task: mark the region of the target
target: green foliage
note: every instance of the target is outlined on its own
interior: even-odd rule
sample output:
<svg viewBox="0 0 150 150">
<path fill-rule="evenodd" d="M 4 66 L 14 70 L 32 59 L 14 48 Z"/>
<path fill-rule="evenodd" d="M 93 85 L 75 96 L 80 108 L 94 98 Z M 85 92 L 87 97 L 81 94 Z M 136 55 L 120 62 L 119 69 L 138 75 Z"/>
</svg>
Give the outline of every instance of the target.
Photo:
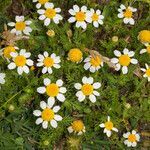
<svg viewBox="0 0 150 150">
<path fill-rule="evenodd" d="M 55 148 L 62 149 L 79 149 L 88 150 L 86 149 L 96 150 L 107 149 L 105 150 L 114 149 L 123 150 L 127 148 L 123 143 L 122 133 L 135 129 L 140 132 L 147 130 L 146 123 L 150 121 L 149 109 L 150 101 L 150 94 L 149 90 L 150 86 L 146 79 L 140 78 L 133 73 L 139 67 L 130 65 L 128 74 L 124 75 L 120 72 L 116 72 L 105 64 L 98 72 L 93 74 L 83 69 L 84 63 L 75 64 L 67 60 L 67 54 L 70 49 L 76 47 L 82 50 L 85 58 L 88 54 L 83 50 L 87 48 L 96 50 L 103 55 L 110 58 L 114 57 L 113 51 L 117 49 L 121 51 L 126 47 L 136 53 L 135 57 L 139 60 L 141 67 L 146 63 L 150 64 L 150 55 L 147 54 L 139 55 L 139 51 L 145 47 L 138 41 L 137 37 L 139 32 L 144 29 L 148 29 L 150 22 L 150 16 L 148 12 L 150 13 L 149 0 L 140 0 L 136 1 L 132 0 L 124 0 L 120 1 L 126 5 L 130 4 L 139 9 L 137 13 L 136 24 L 133 26 L 123 24 L 121 20 L 117 18 L 117 10 L 120 5 L 118 1 L 114 0 L 108 1 L 77 0 L 71 1 L 59 0 L 54 2 L 56 6 L 62 8 L 62 12 L 65 19 L 58 25 L 52 23 L 47 27 L 43 27 L 43 22 L 38 20 L 38 15 L 36 12 L 35 4 L 30 1 L 21 1 L 22 7 L 28 10 L 24 15 L 32 20 L 32 25 L 31 26 L 33 30 L 29 40 L 17 41 L 17 46 L 31 52 L 33 59 L 36 63 L 37 55 L 46 51 L 50 53 L 55 53 L 61 57 L 61 67 L 59 70 L 55 70 L 52 75 L 41 75 L 41 68 L 37 68 L 28 75 L 24 74 L 20 77 L 15 70 L 11 71 L 7 69 L 8 62 L 4 58 L 0 57 L 0 63 L 1 71 L 6 73 L 6 82 L 2 87 L 0 94 L 0 149 L 5 150 L 16 150 L 25 149 L 29 150 L 33 149 L 48 149 L 50 150 Z M 36 91 L 37 87 L 42 86 L 44 77 L 48 77 L 53 81 L 62 78 L 67 88 L 66 100 L 63 104 L 58 102 L 55 103 L 61 105 L 61 109 L 59 113 L 63 118 L 56 130 L 50 127 L 45 131 L 40 125 L 38 127 L 35 123 L 36 118 L 33 115 L 33 110 L 39 109 L 39 104 L 42 100 L 47 101 L 47 97 L 39 94 Z M 67 10 L 72 7 L 75 3 L 80 6 L 84 5 L 102 10 L 104 17 L 105 15 L 104 25 L 97 29 L 89 25 L 86 31 L 77 28 L 73 25 L 70 25 L 67 21 L 68 14 Z M 102 86 L 99 91 L 101 96 L 97 98 L 97 102 L 92 104 L 88 99 L 81 103 L 77 99 L 75 95 L 74 83 L 81 82 L 83 76 L 92 76 L 94 80 L 102 83 Z M 81 138 L 69 135 L 67 128 L 76 117 L 82 119 L 86 127 L 86 132 Z M 100 123 L 105 122 L 108 115 L 110 116 L 115 126 L 119 129 L 119 133 L 113 133 L 111 138 L 107 138 L 103 131 L 99 126 Z M 2 31 L 4 23 L 11 20 L 6 10 L 12 1 L 8 0 L 0 0 L 0 31 Z M 56 36 L 52 37 L 48 37 L 46 33 L 48 29 L 54 30 Z M 70 140 L 77 142 L 79 144 L 75 148 L 71 147 Z M 118 36 L 119 40 L 116 42 L 111 41 L 113 36 Z M 144 141 L 137 145 L 137 149 L 142 149 Z M 72 32 L 72 36 L 68 36 L 68 32 Z M 9 106 L 14 106 L 14 111 L 13 108 Z M 70 138 L 75 138 L 74 140 Z"/>
</svg>

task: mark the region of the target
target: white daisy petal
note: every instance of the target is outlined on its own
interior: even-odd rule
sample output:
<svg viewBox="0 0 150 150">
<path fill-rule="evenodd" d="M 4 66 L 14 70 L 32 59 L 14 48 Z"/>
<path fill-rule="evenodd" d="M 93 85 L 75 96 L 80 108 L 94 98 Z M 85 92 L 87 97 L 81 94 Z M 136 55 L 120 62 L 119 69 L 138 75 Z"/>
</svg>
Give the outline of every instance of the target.
<svg viewBox="0 0 150 150">
<path fill-rule="evenodd" d="M 131 60 L 132 65 L 133 64 L 137 64 L 138 62 L 138 60 L 133 58 Z"/>
<path fill-rule="evenodd" d="M 65 96 L 64 95 L 59 93 L 57 96 L 57 98 L 60 102 L 64 102 L 65 100 Z"/>
<path fill-rule="evenodd" d="M 51 20 L 48 18 L 47 17 L 44 21 L 44 25 L 47 26 L 50 24 Z"/>
<path fill-rule="evenodd" d="M 79 6 L 75 5 L 74 4 L 73 8 L 75 12 L 79 12 L 80 8 L 79 10 Z"/>
<path fill-rule="evenodd" d="M 147 51 L 147 49 L 142 49 L 140 52 L 140 54 L 146 53 Z"/>
<path fill-rule="evenodd" d="M 67 89 L 64 87 L 60 87 L 59 91 L 61 92 L 59 93 L 66 93 Z"/>
<path fill-rule="evenodd" d="M 76 21 L 75 17 L 70 17 L 68 20 L 69 23 L 72 23 Z"/>
<path fill-rule="evenodd" d="M 8 69 L 12 70 L 12 69 L 16 68 L 16 64 L 13 62 L 8 65 Z"/>
<path fill-rule="evenodd" d="M 94 89 L 97 89 L 101 87 L 101 83 L 97 82 L 96 81 L 93 85 Z"/>
<path fill-rule="evenodd" d="M 59 115 L 54 115 L 54 119 L 57 121 L 61 121 L 62 119 L 63 118 Z"/>
<path fill-rule="evenodd" d="M 43 121 L 42 126 L 45 130 L 46 129 L 48 128 L 48 122 L 47 121 Z"/>
<path fill-rule="evenodd" d="M 73 130 L 72 126 L 71 126 L 67 128 L 68 132 L 71 133 L 73 132 Z"/>
<path fill-rule="evenodd" d="M 112 58 L 111 61 L 111 62 L 115 64 L 119 62 L 120 61 L 116 58 Z"/>
<path fill-rule="evenodd" d="M 103 128 L 105 127 L 105 124 L 103 123 L 99 125 L 102 129 Z"/>
<path fill-rule="evenodd" d="M 45 93 L 46 92 L 46 88 L 44 87 L 39 87 L 38 89 L 37 87 L 37 92 L 41 94 Z"/>
<path fill-rule="evenodd" d="M 33 113 L 33 115 L 37 116 L 37 117 L 41 116 L 41 111 L 39 110 L 34 110 Z"/>
<path fill-rule="evenodd" d="M 45 74 L 47 71 L 48 70 L 47 67 L 45 67 L 42 69 L 42 73 Z"/>
<path fill-rule="evenodd" d="M 74 86 L 76 89 L 80 90 L 82 87 L 83 86 L 79 83 L 75 83 Z"/>
<path fill-rule="evenodd" d="M 42 118 L 38 118 L 35 123 L 38 125 L 42 123 L 43 121 L 43 119 Z"/>
<path fill-rule="evenodd" d="M 52 108 L 55 102 L 55 98 L 53 97 L 49 97 L 48 100 L 48 107 L 51 108 Z"/>
<path fill-rule="evenodd" d="M 121 52 L 117 50 L 114 51 L 115 56 L 120 57 L 121 56 Z"/>
<path fill-rule="evenodd" d="M 47 106 L 45 102 L 43 101 L 40 102 L 40 107 L 44 110 L 46 107 Z"/>
<path fill-rule="evenodd" d="M 60 106 L 54 106 L 53 109 L 53 110 L 56 114 L 60 109 Z"/>
<path fill-rule="evenodd" d="M 23 68 L 22 67 L 18 67 L 17 70 L 18 74 L 21 75 L 22 75 L 23 71 Z"/>
<path fill-rule="evenodd" d="M 89 97 L 90 101 L 93 103 L 95 103 L 96 102 L 96 98 L 92 93 Z"/>
<path fill-rule="evenodd" d="M 29 68 L 26 66 L 24 66 L 22 67 L 24 72 L 27 74 L 29 73 Z"/>
<path fill-rule="evenodd" d="M 56 121 L 55 120 L 51 120 L 50 123 L 53 128 L 57 128 L 57 126 L 58 126 Z"/>
<path fill-rule="evenodd" d="M 93 94 L 96 96 L 100 96 L 99 92 L 95 91 L 93 91 Z"/>
<path fill-rule="evenodd" d="M 106 133 L 106 134 L 109 138 L 111 135 L 111 131 L 109 129 Z"/>
<path fill-rule="evenodd" d="M 46 86 L 50 84 L 51 82 L 52 81 L 48 78 L 45 78 L 44 81 L 44 85 Z"/>
<path fill-rule="evenodd" d="M 63 81 L 60 79 L 56 81 L 57 86 L 61 87 L 63 85 Z"/>
<path fill-rule="evenodd" d="M 127 66 L 123 66 L 122 68 L 122 72 L 123 74 L 127 74 L 128 73 L 128 69 Z"/>
</svg>

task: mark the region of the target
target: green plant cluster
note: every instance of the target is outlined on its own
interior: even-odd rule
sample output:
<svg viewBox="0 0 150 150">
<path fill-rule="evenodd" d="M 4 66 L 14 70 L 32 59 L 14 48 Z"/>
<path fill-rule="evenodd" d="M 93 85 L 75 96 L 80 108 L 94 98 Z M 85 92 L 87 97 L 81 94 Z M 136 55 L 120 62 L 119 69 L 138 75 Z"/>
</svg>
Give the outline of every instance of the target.
<svg viewBox="0 0 150 150">
<path fill-rule="evenodd" d="M 7 70 L 8 63 L 4 58 L 0 57 L 0 64 L 1 72 L 6 72 L 6 82 L 2 87 L 0 91 L 0 150 L 19 150 L 23 149 L 27 150 L 36 149 L 64 149 L 73 150 L 71 149 L 96 150 L 106 149 L 122 150 L 127 149 L 123 142 L 122 134 L 135 128 L 141 135 L 141 142 L 137 145 L 136 149 L 147 148 L 150 146 L 148 139 L 149 134 L 147 133 L 149 129 L 150 113 L 149 109 L 150 103 L 150 84 L 147 79 L 143 78 L 139 68 L 140 65 L 144 67 L 145 63 L 150 64 L 150 55 L 146 53 L 140 56 L 139 52 L 144 46 L 137 38 L 139 31 L 146 29 L 150 29 L 150 4 L 149 0 L 112 0 L 108 1 L 100 0 L 61 0 L 53 1 L 56 6 L 62 8 L 63 21 L 58 26 L 52 23 L 47 27 L 43 27 L 43 22 L 38 20 L 37 10 L 34 3 L 28 0 L 0 0 L 0 31 L 2 34 L 4 24 L 14 20 L 15 16 L 21 14 L 32 20 L 32 32 L 29 40 L 22 40 L 17 42 L 17 46 L 31 52 L 31 58 L 36 63 L 37 55 L 46 51 L 50 53 L 55 53 L 61 57 L 61 68 L 54 71 L 52 75 L 45 74 L 41 74 L 41 68 L 36 68 L 27 75 L 25 73 L 21 76 L 14 70 Z M 83 68 L 84 63 L 76 64 L 67 60 L 67 55 L 69 50 L 76 47 L 80 49 L 84 52 L 84 58 L 89 55 L 83 50 L 86 48 L 95 50 L 104 56 L 110 58 L 114 57 L 113 51 L 116 49 L 122 51 L 125 47 L 136 52 L 135 58 L 139 61 L 139 65 L 131 65 L 128 74 L 124 76 L 121 72 L 117 72 L 106 64 L 97 72 L 93 74 Z M 37 93 L 37 87 L 43 85 L 43 79 L 47 77 L 54 81 L 61 78 L 64 82 L 67 88 L 66 99 L 64 103 L 60 103 L 56 101 L 61 107 L 59 114 L 63 117 L 62 121 L 58 123 L 58 127 L 54 129 L 50 127 L 46 130 L 35 124 L 36 117 L 33 116 L 33 110 L 38 109 L 41 100 L 47 101 L 47 97 Z M 68 11 L 75 3 L 80 6 L 85 5 L 89 8 L 96 8 L 100 9 L 105 17 L 104 24 L 97 29 L 90 25 L 88 26 L 86 32 L 72 24 L 68 24 L 67 20 L 69 16 Z M 99 91 L 101 95 L 93 105 L 88 99 L 81 103 L 76 98 L 75 93 L 74 84 L 81 81 L 83 76 L 92 76 L 94 80 L 103 83 Z M 121 19 L 117 18 L 118 10 L 120 4 L 130 5 L 138 9 L 135 17 L 136 24 L 133 26 L 123 24 Z M 86 128 L 86 132 L 83 136 L 78 136 L 68 133 L 67 128 L 71 124 L 74 119 L 82 119 Z M 105 122 L 109 114 L 115 126 L 119 130 L 118 134 L 114 132 L 110 138 L 108 138 L 98 124 Z M 55 37 L 49 37 L 46 33 L 48 29 L 55 31 Z M 118 41 L 112 41 L 112 36 L 118 36 Z"/>
</svg>

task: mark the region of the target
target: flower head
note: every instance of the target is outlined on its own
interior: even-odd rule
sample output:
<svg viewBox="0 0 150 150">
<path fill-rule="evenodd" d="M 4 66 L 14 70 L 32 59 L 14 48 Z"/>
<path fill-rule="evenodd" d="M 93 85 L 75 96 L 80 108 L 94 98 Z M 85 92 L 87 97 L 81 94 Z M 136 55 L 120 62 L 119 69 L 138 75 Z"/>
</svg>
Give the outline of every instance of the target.
<svg viewBox="0 0 150 150">
<path fill-rule="evenodd" d="M 101 68 L 102 65 L 103 67 L 103 62 L 100 56 L 96 55 L 98 56 L 94 56 L 96 57 L 90 55 L 90 56 L 85 59 L 84 62 L 85 62 L 84 69 L 87 70 L 89 69 L 91 73 L 92 72 L 93 73 L 97 71 Z"/>
<path fill-rule="evenodd" d="M 96 96 L 100 96 L 99 92 L 98 92 L 94 89 L 99 89 L 101 87 L 101 83 L 97 82 L 93 83 L 94 81 L 95 80 L 91 77 L 87 78 L 88 77 L 83 77 L 82 79 L 83 85 L 82 85 L 79 83 L 75 83 L 74 86 L 77 90 L 79 90 L 76 94 L 76 95 L 78 98 L 79 102 L 85 101 L 83 100 L 87 97 L 89 97 L 90 101 L 93 103 L 97 102 L 96 101 Z"/>
<path fill-rule="evenodd" d="M 37 2 L 36 7 L 37 9 L 41 8 L 41 6 L 50 1 L 48 0 L 33 0 L 33 2 Z"/>
<path fill-rule="evenodd" d="M 61 12 L 61 9 L 59 8 L 54 8 L 54 4 L 52 3 L 46 2 L 48 3 L 45 3 L 44 7 L 46 8 L 44 9 L 39 9 L 37 12 L 40 14 L 39 19 L 40 20 L 44 20 L 44 25 L 47 26 L 51 23 L 52 19 L 55 24 L 59 24 L 60 20 L 64 19 L 63 18 L 60 14 L 57 14 Z"/>
<path fill-rule="evenodd" d="M 5 79 L 6 75 L 5 73 L 0 73 L 0 84 L 4 84 L 5 83 Z M 1 90 L 1 85 L 0 88 Z"/>
<path fill-rule="evenodd" d="M 122 4 L 121 4 L 119 9 L 117 10 L 119 11 L 118 18 L 124 18 L 123 21 L 126 25 L 127 24 L 134 25 L 135 23 L 134 19 L 133 18 L 133 12 L 136 12 L 137 10 L 137 9 L 130 6 L 126 7 Z"/>
<path fill-rule="evenodd" d="M 82 61 L 83 57 L 82 51 L 81 50 L 77 48 L 74 48 L 70 50 L 68 54 L 68 60 L 72 61 L 73 62 L 78 63 Z"/>
<path fill-rule="evenodd" d="M 82 121 L 83 120 L 76 120 L 72 122 L 71 126 L 68 127 L 68 132 L 70 133 L 75 132 L 73 133 L 77 133 L 77 135 L 80 135 L 84 133 L 85 131 L 85 127 Z"/>
<path fill-rule="evenodd" d="M 143 43 L 150 43 L 150 30 L 143 30 L 139 32 L 138 39 Z"/>
<path fill-rule="evenodd" d="M 122 70 L 123 74 L 127 74 L 128 70 L 128 66 L 131 64 L 129 63 L 136 64 L 138 63 L 137 59 L 131 58 L 132 57 L 136 54 L 134 53 L 136 52 L 130 51 L 126 48 L 123 50 L 123 54 L 121 54 L 121 52 L 117 50 L 114 51 L 115 56 L 119 57 L 117 58 L 112 58 L 111 61 L 112 63 L 116 64 L 116 66 L 115 70 L 118 71 L 121 69 L 121 65 L 122 66 Z"/>
<path fill-rule="evenodd" d="M 48 124 L 50 121 L 50 123 L 53 128 L 57 128 L 58 124 L 57 126 L 57 121 L 61 121 L 62 119 L 62 117 L 61 116 L 56 114 L 60 109 L 60 106 L 54 106 L 53 108 L 54 102 L 54 100 L 53 100 L 49 103 L 50 102 L 46 103 L 43 101 L 40 102 L 40 106 L 42 110 L 43 111 L 38 110 L 34 110 L 33 115 L 38 116 L 36 117 L 40 117 L 36 120 L 36 124 L 38 125 L 42 123 L 42 127 L 45 129 L 48 128 Z"/>
<path fill-rule="evenodd" d="M 127 147 L 136 147 L 137 143 L 140 139 L 140 137 L 138 133 L 137 134 L 135 130 L 132 130 L 131 134 L 130 132 L 128 132 L 124 134 L 123 135 L 124 138 L 127 138 L 124 142 L 125 145 L 127 145 Z"/>
<path fill-rule="evenodd" d="M 141 54 L 148 52 L 146 53 L 150 54 L 150 44 L 147 43 L 145 44 L 146 48 L 141 50 L 140 53 Z"/>
<path fill-rule="evenodd" d="M 29 67 L 27 66 L 31 66 L 33 65 L 33 61 L 30 59 L 28 58 L 32 55 L 31 54 L 30 52 L 26 52 L 26 51 L 25 49 L 21 49 L 19 53 L 17 52 L 11 52 L 10 54 L 13 59 L 13 63 L 12 61 L 8 66 L 8 70 L 9 69 L 11 70 L 16 68 L 17 66 L 17 71 L 20 76 L 23 72 L 24 72 L 28 74 L 29 72 Z"/>
<path fill-rule="evenodd" d="M 141 68 L 141 69 L 145 74 L 144 73 L 143 77 L 148 78 L 149 83 L 150 81 L 150 68 L 147 63 L 146 65 L 145 63 L 146 69 L 145 68 Z"/>
<path fill-rule="evenodd" d="M 39 67 L 43 66 L 42 73 L 44 74 L 48 72 L 50 74 L 52 74 L 53 70 L 52 72 L 52 67 L 56 68 L 57 69 L 61 68 L 60 67 L 59 63 L 61 62 L 60 58 L 58 55 L 57 57 L 55 53 L 54 53 L 49 56 L 48 52 L 45 51 L 42 56 L 42 54 L 40 54 L 39 53 L 38 58 L 37 62 L 38 60 L 37 66 Z"/>
<path fill-rule="evenodd" d="M 107 122 L 103 123 L 99 125 L 101 128 L 104 128 L 104 134 L 105 132 L 107 136 L 110 137 L 112 133 L 112 131 L 118 132 L 118 129 L 114 127 L 114 126 L 113 122 L 110 121 L 110 117 L 108 115 Z"/>
<path fill-rule="evenodd" d="M 65 96 L 63 94 L 67 92 L 65 91 L 67 91 L 65 87 L 62 87 L 63 83 L 64 82 L 60 79 L 55 82 L 57 83 L 51 83 L 51 80 L 47 78 L 44 79 L 44 85 L 46 86 L 37 88 L 37 92 L 41 94 L 44 94 L 45 93 L 49 96 L 48 101 L 50 102 L 55 100 L 55 96 L 59 101 L 64 102 L 65 100 Z"/>
<path fill-rule="evenodd" d="M 15 18 L 16 22 L 17 23 L 13 22 L 8 23 L 8 26 L 14 27 L 16 27 L 12 29 L 11 32 L 11 33 L 15 33 L 17 35 L 21 35 L 23 33 L 26 35 L 30 35 L 30 32 L 32 32 L 32 30 L 29 26 L 32 22 L 28 20 L 26 21 L 25 22 L 24 16 L 16 16 Z"/>
<path fill-rule="evenodd" d="M 89 13 L 87 13 L 87 7 L 86 6 L 82 6 L 81 9 L 80 9 L 78 5 L 74 5 L 72 10 L 71 8 L 69 11 L 69 13 L 73 16 L 69 18 L 68 21 L 69 23 L 73 23 L 76 22 L 76 26 L 77 28 L 82 27 L 84 29 L 86 29 L 87 25 L 87 22 L 91 22 L 91 17 Z"/>
</svg>

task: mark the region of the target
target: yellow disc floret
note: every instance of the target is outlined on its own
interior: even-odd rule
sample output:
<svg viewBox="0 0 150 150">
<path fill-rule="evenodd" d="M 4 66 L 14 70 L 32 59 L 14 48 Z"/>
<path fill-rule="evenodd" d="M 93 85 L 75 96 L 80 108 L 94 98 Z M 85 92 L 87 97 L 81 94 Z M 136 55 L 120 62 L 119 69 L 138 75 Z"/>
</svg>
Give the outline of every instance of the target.
<svg viewBox="0 0 150 150">
<path fill-rule="evenodd" d="M 98 56 L 94 56 L 96 57 L 91 57 L 90 64 L 91 62 L 92 66 L 97 67 L 101 65 L 102 61 L 100 57 Z"/>
<path fill-rule="evenodd" d="M 84 125 L 82 121 L 80 120 L 75 120 L 77 121 L 73 121 L 72 126 L 73 130 L 77 132 L 79 132 L 83 130 L 84 129 Z"/>
<path fill-rule="evenodd" d="M 15 57 L 14 61 L 16 65 L 16 66 L 21 67 L 23 67 L 26 63 L 26 58 L 24 56 L 20 55 L 20 56 Z"/>
<path fill-rule="evenodd" d="M 99 17 L 95 12 L 92 17 L 92 21 L 98 21 Z"/>
<path fill-rule="evenodd" d="M 15 52 L 16 51 L 14 47 L 12 46 L 9 46 L 5 47 L 3 51 L 4 57 L 10 59 L 11 57 L 10 53 L 13 52 Z"/>
<path fill-rule="evenodd" d="M 46 17 L 51 19 L 55 17 L 56 16 L 56 12 L 55 9 L 48 8 L 45 12 L 45 15 Z"/>
<path fill-rule="evenodd" d="M 128 141 L 131 142 L 136 142 L 136 136 L 134 134 L 130 134 L 128 137 Z"/>
<path fill-rule="evenodd" d="M 44 60 L 44 65 L 47 67 L 52 67 L 54 63 L 54 60 L 50 57 L 46 57 Z"/>
<path fill-rule="evenodd" d="M 81 12 L 77 12 L 75 16 L 76 20 L 81 22 L 85 20 L 86 16 L 85 13 L 80 11 Z"/>
<path fill-rule="evenodd" d="M 54 117 L 54 113 L 52 109 L 47 108 L 42 111 L 42 115 L 41 116 L 44 121 L 49 121 L 53 119 Z"/>
<path fill-rule="evenodd" d="M 131 18 L 132 16 L 132 11 L 130 9 L 126 9 L 124 13 L 124 17 L 127 18 Z"/>
<path fill-rule="evenodd" d="M 146 74 L 149 78 L 150 77 L 150 68 L 146 70 Z"/>
<path fill-rule="evenodd" d="M 23 31 L 24 30 L 26 26 L 25 22 L 17 22 L 15 25 L 16 30 Z"/>
<path fill-rule="evenodd" d="M 113 123 L 111 121 L 107 121 L 105 124 L 105 128 L 108 130 L 112 130 L 113 126 Z"/>
<path fill-rule="evenodd" d="M 90 84 L 84 84 L 81 89 L 81 90 L 83 93 L 83 94 L 87 96 L 87 95 L 91 95 L 93 92 L 93 86 Z"/>
<path fill-rule="evenodd" d="M 44 4 L 50 0 L 38 0 L 40 4 Z"/>
<path fill-rule="evenodd" d="M 119 61 L 120 65 L 124 66 L 128 66 L 130 64 L 131 60 L 131 58 L 127 55 L 122 55 L 119 57 Z"/>
<path fill-rule="evenodd" d="M 53 97 L 57 96 L 59 92 L 59 88 L 56 84 L 52 83 L 53 84 L 49 84 L 46 88 L 46 92 L 48 96 Z"/>
<path fill-rule="evenodd" d="M 80 49 L 76 48 L 72 49 L 71 49 L 68 54 L 69 61 L 70 59 L 72 62 L 76 62 L 77 63 L 81 61 L 82 59 L 83 54 L 82 53 Z"/>
<path fill-rule="evenodd" d="M 139 34 L 138 39 L 139 37 L 139 40 L 143 43 L 150 43 L 150 31 L 148 30 L 142 30 Z"/>
</svg>

